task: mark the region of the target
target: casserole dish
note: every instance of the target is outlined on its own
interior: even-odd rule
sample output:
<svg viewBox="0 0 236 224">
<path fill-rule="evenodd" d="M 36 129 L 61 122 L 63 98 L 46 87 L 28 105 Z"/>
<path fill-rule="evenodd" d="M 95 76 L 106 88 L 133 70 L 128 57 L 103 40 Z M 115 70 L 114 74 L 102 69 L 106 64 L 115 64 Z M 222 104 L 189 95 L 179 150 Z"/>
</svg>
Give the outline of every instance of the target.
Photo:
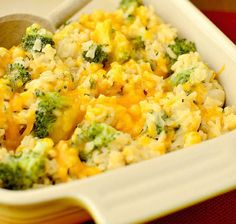
<svg viewBox="0 0 236 224">
<path fill-rule="evenodd" d="M 57 222 L 66 223 L 61 217 L 71 219 L 73 213 L 79 205 L 89 211 L 98 223 L 129 223 L 146 221 L 152 219 L 226 191 L 235 188 L 236 182 L 235 172 L 236 168 L 235 161 L 236 149 L 235 131 L 215 139 L 207 141 L 193 147 L 158 158 L 86 179 L 66 184 L 49 187 L 44 189 L 13 192 L 0 190 L 1 218 L 1 223 L 48 223 Z M 199 51 L 212 68 L 219 70 L 221 66 L 225 65 L 224 73 L 220 76 L 220 80 L 225 89 L 227 96 L 227 101 L 229 105 L 235 104 L 236 98 L 233 88 L 236 81 L 234 74 L 234 65 L 236 61 L 235 46 L 187 1 L 182 1 L 178 3 L 173 0 L 169 1 L 145 1 L 155 7 L 159 15 L 179 29 L 180 34 L 196 42 L 198 46 Z M 90 12 L 93 8 L 109 10 L 117 6 L 118 1 L 112 0 L 95 0 L 81 12 Z M 86 218 L 86 214 L 81 211 L 81 221 Z"/>
</svg>

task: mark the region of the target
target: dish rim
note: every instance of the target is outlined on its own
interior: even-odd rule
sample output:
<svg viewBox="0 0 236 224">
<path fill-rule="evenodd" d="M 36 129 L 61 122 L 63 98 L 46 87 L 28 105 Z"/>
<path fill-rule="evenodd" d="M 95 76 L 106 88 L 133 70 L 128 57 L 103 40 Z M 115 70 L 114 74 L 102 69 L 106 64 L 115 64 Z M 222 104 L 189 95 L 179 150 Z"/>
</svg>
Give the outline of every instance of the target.
<svg viewBox="0 0 236 224">
<path fill-rule="evenodd" d="M 0 189 L 0 205 L 5 206 L 23 206 L 36 204 L 45 202 L 55 200 L 59 198 L 73 198 L 81 203 L 83 207 L 84 207 L 90 211 L 94 217 L 102 223 L 106 223 L 104 218 L 97 207 L 96 208 L 82 198 L 75 196 L 71 193 L 67 192 L 82 185 L 81 189 L 83 189 L 91 184 L 91 182 L 99 181 L 102 179 L 109 179 L 110 176 L 116 173 L 120 173 L 120 169 L 123 173 L 124 168 L 128 173 L 130 169 L 131 170 L 136 169 L 135 167 L 142 167 L 142 164 L 154 163 L 154 161 L 158 161 L 162 159 L 170 157 L 174 157 L 174 155 L 179 155 L 183 154 L 187 151 L 196 150 L 197 147 L 201 152 L 201 146 L 205 144 L 209 144 L 209 142 L 217 146 L 219 139 L 228 139 L 234 140 L 236 136 L 236 131 L 232 131 L 214 139 L 206 141 L 192 147 L 168 154 L 164 156 L 145 161 L 125 167 L 120 168 L 117 170 L 113 170 L 106 173 L 99 174 L 95 176 L 82 180 L 76 180 L 72 182 L 59 184 L 54 186 L 47 186 L 46 188 L 25 190 L 21 191 L 15 191 L 3 189 Z M 197 16 L 198 20 L 202 22 L 201 24 L 205 29 L 209 28 L 210 31 L 215 31 L 212 33 L 220 42 L 224 43 L 225 48 L 224 53 L 232 56 L 232 61 L 236 62 L 236 50 L 235 46 L 215 25 L 194 6 L 187 0 L 182 0 L 182 2 L 178 1 L 180 3 L 174 3 L 177 4 L 182 5 L 182 7 L 186 6 L 190 10 L 188 14 L 194 13 L 192 17 Z M 198 200 L 192 200 L 187 203 L 189 204 L 183 204 L 182 207 L 179 206 L 162 213 L 162 215 L 158 215 L 158 217 L 162 216 L 197 203 L 201 201 L 206 200 L 212 197 L 226 192 L 236 187 L 236 178 L 234 183 L 234 180 L 231 185 L 229 184 L 225 185 L 222 191 L 212 191 L 208 196 L 200 197 L 199 195 Z M 147 217 L 146 215 L 146 219 L 144 216 L 142 221 L 146 221 L 157 217 Z M 174 0 L 170 0 L 171 3 L 175 2 Z M 93 1 L 98 3 L 98 0 Z M 89 197 L 86 192 L 85 195 Z M 152 0 L 149 0 L 150 3 Z"/>
</svg>

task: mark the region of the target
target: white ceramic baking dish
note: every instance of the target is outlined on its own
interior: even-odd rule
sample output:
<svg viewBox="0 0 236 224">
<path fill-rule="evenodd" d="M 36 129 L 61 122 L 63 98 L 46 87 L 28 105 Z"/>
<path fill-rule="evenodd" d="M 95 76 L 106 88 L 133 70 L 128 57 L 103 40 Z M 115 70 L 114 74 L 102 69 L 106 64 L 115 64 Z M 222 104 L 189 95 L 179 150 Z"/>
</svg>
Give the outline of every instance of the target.
<svg viewBox="0 0 236 224">
<path fill-rule="evenodd" d="M 97 223 L 112 224 L 119 224 L 143 222 L 162 216 L 236 188 L 236 130 L 218 138 L 154 159 L 112 171 L 89 178 L 68 183 L 36 190 L 18 191 L 16 192 L 0 189 L 0 224 L 24 224 L 55 223 L 59 224 L 66 223 L 76 223 L 88 219 L 85 209 L 90 213 Z M 225 64 L 225 69 L 219 80 L 224 87 L 227 95 L 227 104 L 236 106 L 236 49 L 234 44 L 229 40 L 204 16 L 187 0 L 147 0 L 145 4 L 152 4 L 160 16 L 178 28 L 180 35 L 196 42 L 198 49 L 206 62 L 217 71 Z M 119 0 L 95 0 L 73 18 L 77 18 L 81 12 L 89 12 L 95 9 L 113 10 L 118 5 Z"/>
</svg>

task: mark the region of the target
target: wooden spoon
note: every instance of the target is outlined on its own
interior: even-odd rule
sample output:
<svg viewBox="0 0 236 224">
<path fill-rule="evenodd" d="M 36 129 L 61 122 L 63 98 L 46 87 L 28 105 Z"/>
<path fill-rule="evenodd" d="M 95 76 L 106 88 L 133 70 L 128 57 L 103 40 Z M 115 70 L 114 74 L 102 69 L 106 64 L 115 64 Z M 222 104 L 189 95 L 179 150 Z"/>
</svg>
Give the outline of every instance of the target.
<svg viewBox="0 0 236 224">
<path fill-rule="evenodd" d="M 1 17 L 0 18 L 0 47 L 9 48 L 20 43 L 23 35 L 24 35 L 26 28 L 34 23 L 38 23 L 43 27 L 52 32 L 55 32 L 56 28 L 68 19 L 80 9 L 92 0 L 66 0 L 57 7 L 45 18 L 29 14 L 13 14 Z"/>
</svg>

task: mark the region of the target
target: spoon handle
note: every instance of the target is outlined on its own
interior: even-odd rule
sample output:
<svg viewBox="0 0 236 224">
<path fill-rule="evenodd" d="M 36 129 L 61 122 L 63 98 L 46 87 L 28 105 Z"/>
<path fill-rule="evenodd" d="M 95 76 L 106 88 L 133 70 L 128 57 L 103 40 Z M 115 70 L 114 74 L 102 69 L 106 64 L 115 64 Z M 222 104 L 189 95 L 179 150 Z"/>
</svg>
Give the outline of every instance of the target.
<svg viewBox="0 0 236 224">
<path fill-rule="evenodd" d="M 59 26 L 68 19 L 80 9 L 91 1 L 92 0 L 63 0 L 65 1 L 61 4 L 51 12 L 48 16 L 48 18 L 56 28 Z"/>
</svg>

